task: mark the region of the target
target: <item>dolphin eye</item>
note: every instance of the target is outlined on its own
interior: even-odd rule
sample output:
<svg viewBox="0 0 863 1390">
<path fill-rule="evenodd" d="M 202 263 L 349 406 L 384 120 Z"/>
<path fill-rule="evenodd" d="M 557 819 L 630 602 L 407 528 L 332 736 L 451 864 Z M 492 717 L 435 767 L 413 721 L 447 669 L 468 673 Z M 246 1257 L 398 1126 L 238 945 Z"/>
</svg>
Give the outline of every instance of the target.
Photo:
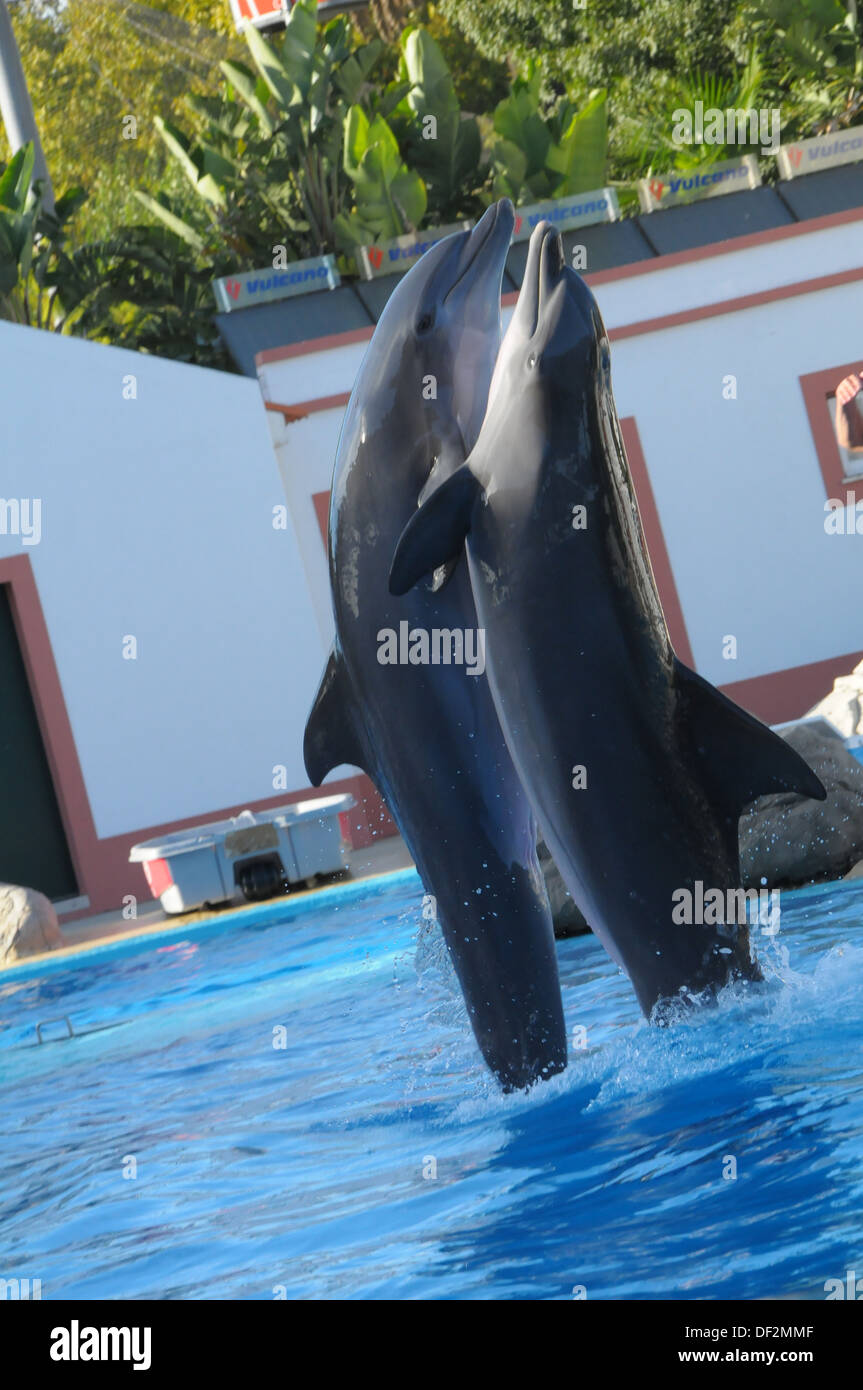
<svg viewBox="0 0 863 1390">
<path fill-rule="evenodd" d="M 532 352 L 527 356 L 527 367 L 532 369 L 536 366 L 537 358 L 536 353 Z"/>
<path fill-rule="evenodd" d="M 425 312 L 419 319 L 417 323 L 417 331 L 421 333 L 427 332 L 434 325 L 434 316 L 433 312 Z"/>
</svg>

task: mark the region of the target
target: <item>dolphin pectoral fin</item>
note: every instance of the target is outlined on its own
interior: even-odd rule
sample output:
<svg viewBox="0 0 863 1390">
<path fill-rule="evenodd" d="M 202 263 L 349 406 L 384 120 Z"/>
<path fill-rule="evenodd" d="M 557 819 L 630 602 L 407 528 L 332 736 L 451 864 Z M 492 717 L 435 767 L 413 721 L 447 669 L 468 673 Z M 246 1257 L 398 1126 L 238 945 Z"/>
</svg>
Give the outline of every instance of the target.
<svg viewBox="0 0 863 1390">
<path fill-rule="evenodd" d="M 702 760 L 710 793 L 726 816 L 738 817 L 745 806 L 759 796 L 782 792 L 794 792 L 813 799 L 824 800 L 827 794 L 820 780 L 801 756 L 786 742 L 764 724 L 732 702 L 713 686 L 675 659 L 676 675 L 686 729 L 697 757 Z"/>
<path fill-rule="evenodd" d="M 343 763 L 364 768 L 365 759 L 355 734 L 350 711 L 352 703 L 350 695 L 348 678 L 341 655 L 332 650 L 308 719 L 304 735 L 303 752 L 306 771 L 312 785 L 319 786 L 329 771 Z"/>
<path fill-rule="evenodd" d="M 433 492 L 415 513 L 404 529 L 396 547 L 389 576 L 390 593 L 403 596 L 424 576 L 457 557 L 464 538 L 470 528 L 471 510 L 482 485 L 468 466 L 464 464 Z"/>
</svg>

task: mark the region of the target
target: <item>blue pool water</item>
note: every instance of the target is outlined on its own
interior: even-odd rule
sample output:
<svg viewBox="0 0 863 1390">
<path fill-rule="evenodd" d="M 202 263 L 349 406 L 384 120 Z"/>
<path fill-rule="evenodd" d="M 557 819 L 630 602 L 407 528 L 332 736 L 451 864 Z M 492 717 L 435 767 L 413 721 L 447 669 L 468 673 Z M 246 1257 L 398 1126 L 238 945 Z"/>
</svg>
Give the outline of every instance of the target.
<svg viewBox="0 0 863 1390">
<path fill-rule="evenodd" d="M 559 948 L 568 1030 L 586 1030 L 565 1074 L 528 1095 L 501 1096 L 480 1062 L 441 942 L 422 932 L 419 883 L 408 874 L 383 891 L 365 887 L 286 922 L 283 904 L 249 923 L 31 978 L 13 974 L 0 982 L 0 1277 L 41 1279 L 43 1298 L 568 1298 L 582 1285 L 589 1298 L 824 1297 L 824 1281 L 863 1269 L 863 973 L 863 881 L 784 894 L 780 936 L 758 943 L 768 982 L 666 1030 L 650 1029 L 641 1019 L 628 984 L 591 937 L 562 942 Z M 34 1025 L 65 1015 L 82 1035 L 63 1042 L 53 1022 L 38 1046 Z"/>
</svg>

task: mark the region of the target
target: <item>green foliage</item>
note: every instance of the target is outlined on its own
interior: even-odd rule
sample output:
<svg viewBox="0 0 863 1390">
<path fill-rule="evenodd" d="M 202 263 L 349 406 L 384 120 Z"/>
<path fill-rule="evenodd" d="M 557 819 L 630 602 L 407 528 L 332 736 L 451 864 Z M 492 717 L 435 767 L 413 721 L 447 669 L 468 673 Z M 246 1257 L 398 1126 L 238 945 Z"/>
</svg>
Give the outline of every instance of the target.
<svg viewBox="0 0 863 1390">
<path fill-rule="evenodd" d="M 0 173 L 0 319 L 58 332 L 72 333 L 206 365 L 229 367 L 228 357 L 218 337 L 213 318 L 211 282 L 218 269 L 196 266 L 177 237 L 159 227 L 143 226 L 123 227 L 115 236 L 73 247 L 70 236 L 71 224 L 86 199 L 82 189 L 71 189 L 57 200 L 53 214 L 43 209 L 40 183 L 31 186 L 34 158 L 32 144 L 19 150 Z"/>
<path fill-rule="evenodd" d="M 636 131 L 633 159 L 646 175 L 680 170 L 684 172 L 727 159 L 736 158 L 746 151 L 737 144 L 730 146 L 719 143 L 676 144 L 673 137 L 677 111 L 693 112 L 697 101 L 703 103 L 703 110 L 758 109 L 769 105 L 765 89 L 766 73 L 758 50 L 753 48 L 746 65 L 729 79 L 714 73 L 694 73 L 670 83 L 662 106 L 646 116 Z M 757 153 L 761 140 L 752 147 L 752 153 Z"/>
<path fill-rule="evenodd" d="M 450 71 L 440 48 L 428 32 L 416 26 L 409 26 L 402 35 L 399 76 L 407 91 L 395 112 L 396 129 L 408 163 L 420 176 L 426 185 L 429 214 L 443 224 L 468 214 L 473 199 L 473 210 L 480 211 L 481 205 L 478 190 L 483 181 L 482 141 L 476 117 L 462 114 Z"/>
<path fill-rule="evenodd" d="M 858 119 L 863 108 L 863 24 L 855 0 L 764 0 L 760 0 L 745 12 L 754 30 L 772 39 L 778 79 L 789 95 L 785 105 L 788 134 L 807 135 L 847 125 Z"/>
<path fill-rule="evenodd" d="M 218 334 L 213 313 L 212 279 L 230 269 L 226 258 L 204 267 L 196 263 L 184 246 L 169 230 L 159 226 L 140 225 L 124 227 L 116 236 L 85 245 L 72 253 L 63 269 L 65 293 L 78 306 L 74 331 L 124 347 L 205 366 L 234 370 Z"/>
<path fill-rule="evenodd" d="M 69 309 L 76 307 L 73 298 L 63 296 L 65 253 L 67 226 L 86 196 L 81 189 L 68 190 L 57 202 L 51 214 L 43 207 L 41 185 L 38 181 L 33 185 L 34 150 L 31 142 L 18 150 L 0 174 L 0 318 L 26 325 L 61 331 L 66 326 Z"/>
<path fill-rule="evenodd" d="M 362 106 L 372 92 L 370 78 L 384 48 L 379 39 L 357 47 L 349 20 L 340 16 L 319 30 L 314 0 L 302 0 L 294 6 L 282 37 L 274 43 L 249 27 L 245 35 L 254 71 L 233 59 L 222 63 L 226 86 L 220 96 L 191 98 L 186 104 L 194 120 L 194 135 L 160 119 L 156 126 L 171 156 L 196 197 L 190 209 L 166 194 L 137 193 L 140 201 L 171 230 L 200 253 L 228 247 L 235 255 L 235 269 L 271 261 L 274 244 L 283 245 L 295 259 L 349 247 L 373 225 L 389 236 L 408 229 L 426 208 L 417 179 L 403 165 L 384 116 L 377 111 L 370 122 Z M 358 205 L 352 213 L 352 191 Z"/>
<path fill-rule="evenodd" d="M 526 77 L 515 79 L 509 96 L 499 103 L 494 113 L 493 125 L 497 138 L 492 145 L 492 197 L 509 196 L 516 203 L 560 197 L 602 187 L 605 183 L 607 152 L 607 101 L 605 91 L 592 92 L 586 105 L 580 113 L 568 99 L 561 100 L 550 115 L 543 114 L 541 99 L 541 77 L 536 65 L 529 63 Z"/>
<path fill-rule="evenodd" d="M 506 58 L 489 58 L 456 26 L 449 23 L 441 12 L 440 4 L 426 3 L 417 10 L 415 21 L 425 29 L 438 45 L 451 72 L 456 95 L 462 110 L 479 115 L 492 110 L 508 91 L 512 74 Z"/>
<path fill-rule="evenodd" d="M 243 55 L 242 41 L 234 35 L 228 3 L 216 0 L 26 0 L 16 0 L 9 8 L 54 186 L 85 186 L 89 196 L 76 221 L 78 236 L 105 237 L 134 212 L 133 188 L 165 183 L 175 192 L 170 162 L 153 124 L 156 114 L 173 121 L 183 95 L 191 89 L 216 92 L 220 82 L 219 59 Z M 0 159 L 10 154 L 0 122 Z M 137 128 L 130 134 L 123 121 L 134 116 Z"/>
<path fill-rule="evenodd" d="M 354 186 L 357 210 L 348 215 L 340 214 L 336 221 L 336 240 L 340 249 L 349 251 L 363 242 L 394 237 L 416 229 L 422 222 L 426 208 L 426 189 L 417 172 L 409 170 L 402 159 L 395 136 L 384 118 L 377 114 L 370 120 L 359 105 L 350 108 L 345 126 L 344 167 Z"/>
<path fill-rule="evenodd" d="M 627 202 L 626 185 L 655 170 L 686 169 L 740 152 L 719 146 L 674 144 L 675 110 L 781 106 L 785 139 L 860 121 L 863 108 L 863 29 L 855 0 L 622 0 L 576 8 L 572 0 L 447 0 L 372 6 L 383 39 L 344 16 L 319 26 L 315 0 L 298 0 L 283 33 L 267 40 L 253 29 L 235 37 L 226 0 L 18 0 L 11 9 L 54 182 L 72 190 L 47 217 L 24 150 L 0 169 L 0 314 L 16 321 L 76 332 L 192 361 L 226 365 L 213 323 L 212 279 L 271 262 L 276 245 L 294 259 L 334 250 L 349 255 L 357 244 L 475 215 L 494 197 L 506 195 L 521 203 L 574 194 L 615 182 Z"/>
<path fill-rule="evenodd" d="M 609 179 L 624 183 L 663 165 L 684 168 L 729 154 L 720 147 L 671 147 L 672 111 L 700 99 L 721 106 L 752 87 L 752 53 L 757 50 L 759 67 L 758 104 L 781 108 L 784 139 L 815 133 L 859 121 L 863 110 L 863 33 L 859 0 L 749 0 L 733 5 L 724 0 L 615 0 L 614 5 L 590 3 L 576 10 L 570 0 L 482 0 L 441 0 L 442 17 L 492 60 L 508 59 L 524 72 L 531 62 L 541 77 L 542 96 L 547 101 L 564 91 L 574 100 L 582 100 L 591 89 L 602 87 L 608 91 L 609 131 Z"/>
<path fill-rule="evenodd" d="M 607 92 L 608 158 L 605 181 L 620 183 L 643 176 L 649 168 L 667 160 L 666 142 L 671 133 L 671 112 L 682 103 L 681 91 L 697 89 L 699 73 L 733 86 L 739 83 L 755 38 L 752 23 L 742 24 L 736 8 L 725 0 L 617 0 L 613 5 L 589 2 L 579 10 L 568 0 L 482 0 L 441 0 L 442 14 L 492 59 L 509 58 L 523 73 L 532 70 L 540 79 L 540 99 L 547 107 L 564 94 L 582 109 L 593 91 Z M 763 90 L 772 90 L 769 73 Z"/>
<path fill-rule="evenodd" d="M 0 294 L 9 306 L 8 317 L 17 318 L 15 296 L 20 283 L 26 281 L 31 269 L 35 240 L 35 225 L 40 206 L 40 198 L 31 190 L 30 183 L 33 175 L 34 153 L 32 144 L 19 150 L 12 159 L 0 179 Z"/>
<path fill-rule="evenodd" d="M 457 27 L 488 57 L 513 60 L 521 70 L 532 57 L 538 64 L 547 92 L 564 88 L 574 95 L 593 87 L 607 87 L 611 96 L 622 86 L 635 97 L 635 83 L 640 89 L 639 107 L 643 108 L 655 81 L 663 74 L 682 75 L 691 70 L 715 70 L 730 76 L 732 57 L 723 35 L 735 8 L 724 0 L 615 0 L 614 4 L 588 3 L 579 9 L 569 0 L 481 0 L 441 0 L 440 8 L 444 18 Z"/>
</svg>

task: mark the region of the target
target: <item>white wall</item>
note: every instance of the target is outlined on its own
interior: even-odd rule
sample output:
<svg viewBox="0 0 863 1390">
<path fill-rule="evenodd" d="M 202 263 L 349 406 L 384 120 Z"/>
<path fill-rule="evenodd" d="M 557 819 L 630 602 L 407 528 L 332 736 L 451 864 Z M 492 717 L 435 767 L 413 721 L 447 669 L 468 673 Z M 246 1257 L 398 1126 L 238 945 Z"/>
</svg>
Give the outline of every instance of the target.
<svg viewBox="0 0 863 1390">
<path fill-rule="evenodd" d="M 650 319 L 806 281 L 814 278 L 860 267 L 863 219 L 815 231 L 799 229 L 748 248 L 734 247 L 733 240 L 723 253 L 602 283 L 596 292 L 608 328 Z"/>
<path fill-rule="evenodd" d="M 288 500 L 298 550 L 308 585 L 313 611 L 324 648 L 329 652 L 334 630 L 327 557 L 313 501 L 313 494 L 330 491 L 333 467 L 344 409 L 338 408 L 289 424 L 276 412 L 269 413 L 273 443 L 285 494 Z"/>
<path fill-rule="evenodd" d="M 825 490 L 798 376 L 852 360 L 863 352 L 863 281 L 622 341 L 613 348 L 612 365 L 618 409 L 636 419 L 698 670 L 715 684 L 740 680 L 858 650 L 863 643 L 860 598 L 863 569 L 863 537 L 828 536 L 824 529 Z M 730 633 L 738 639 L 738 660 L 722 659 L 722 638 Z M 738 399 L 723 400 L 722 382 L 727 373 L 737 376 Z"/>
<path fill-rule="evenodd" d="M 0 322 L 0 406 L 4 423 L 0 472 L 0 497 L 41 497 L 44 535 L 38 546 L 24 546 L 20 537 L 0 534 L 0 555 L 30 554 L 98 833 L 103 837 L 274 795 L 271 768 L 285 764 L 289 789 L 306 785 L 300 748 L 303 723 L 320 675 L 324 653 L 293 531 L 272 529 L 272 508 L 285 502 L 258 387 L 249 380 Z M 138 638 L 138 660 L 123 660 L 121 643 L 128 633 Z M 137 400 L 123 399 L 124 376 L 137 377 Z"/>
</svg>

